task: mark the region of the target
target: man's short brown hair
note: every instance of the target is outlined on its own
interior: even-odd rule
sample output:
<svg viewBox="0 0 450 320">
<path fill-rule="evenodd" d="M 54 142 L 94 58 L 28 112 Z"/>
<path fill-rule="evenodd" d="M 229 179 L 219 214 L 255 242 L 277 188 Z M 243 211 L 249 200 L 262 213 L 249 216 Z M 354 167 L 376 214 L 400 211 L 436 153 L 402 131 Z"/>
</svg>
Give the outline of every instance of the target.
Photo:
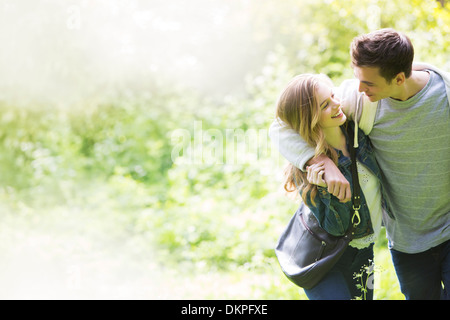
<svg viewBox="0 0 450 320">
<path fill-rule="evenodd" d="M 404 72 L 407 79 L 410 77 L 412 70 L 412 65 L 414 57 L 414 49 L 410 40 L 407 36 L 392 29 L 382 29 L 371 33 L 354 38 L 351 44 L 351 49 L 352 65 L 359 67 L 378 67 L 381 75 L 389 84 L 398 73 Z"/>
</svg>

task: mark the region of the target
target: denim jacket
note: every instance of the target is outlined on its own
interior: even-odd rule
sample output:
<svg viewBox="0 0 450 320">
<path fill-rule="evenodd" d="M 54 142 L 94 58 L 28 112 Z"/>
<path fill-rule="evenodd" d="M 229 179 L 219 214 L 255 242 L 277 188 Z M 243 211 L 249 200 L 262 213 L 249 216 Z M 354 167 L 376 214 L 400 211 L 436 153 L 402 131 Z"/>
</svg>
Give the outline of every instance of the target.
<svg viewBox="0 0 450 320">
<path fill-rule="evenodd" d="M 343 236 L 351 224 L 351 220 L 353 213 L 352 202 L 341 203 L 338 198 L 329 193 L 326 187 L 318 187 L 318 191 L 315 197 L 315 206 L 313 206 L 308 193 L 306 204 L 317 219 L 321 227 L 334 236 Z M 358 139 L 359 147 L 355 149 L 356 157 L 359 162 L 363 164 L 380 180 L 381 177 L 379 168 L 375 158 L 370 140 L 359 128 Z M 361 221 L 355 231 L 354 238 L 360 238 L 373 233 L 373 230 L 369 210 L 363 193 L 361 189 L 361 207 L 359 211 Z M 351 172 L 351 159 L 343 155 L 340 150 L 336 150 L 338 153 L 338 168 L 349 182 L 351 186 L 351 190 L 353 190 L 353 184 Z M 347 140 L 347 145 L 352 142 L 349 138 L 344 125 L 341 128 Z M 355 126 L 353 120 L 346 123 L 353 131 Z"/>
</svg>

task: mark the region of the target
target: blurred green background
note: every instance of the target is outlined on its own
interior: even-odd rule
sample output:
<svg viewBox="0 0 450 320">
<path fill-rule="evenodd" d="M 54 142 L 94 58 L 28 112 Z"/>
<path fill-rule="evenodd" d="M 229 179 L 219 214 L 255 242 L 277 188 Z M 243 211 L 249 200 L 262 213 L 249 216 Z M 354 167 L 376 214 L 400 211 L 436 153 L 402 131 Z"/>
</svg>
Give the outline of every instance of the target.
<svg viewBox="0 0 450 320">
<path fill-rule="evenodd" d="M 294 75 L 305 72 L 326 73 L 336 84 L 353 76 L 349 59 L 349 44 L 354 36 L 380 28 L 391 27 L 408 34 L 415 47 L 417 61 L 425 61 L 450 71 L 450 1 L 375 0 L 367 1 L 345 0 L 287 0 L 99 1 L 59 1 L 1 0 L 0 6 L 0 201 L 0 299 L 306 299 L 304 293 L 289 282 L 280 271 L 273 249 L 279 235 L 298 205 L 298 200 L 287 196 L 281 187 L 285 161 L 271 145 L 267 130 L 274 117 L 275 102 L 280 91 Z M 383 230 L 376 245 L 375 299 L 402 299 Z"/>
</svg>

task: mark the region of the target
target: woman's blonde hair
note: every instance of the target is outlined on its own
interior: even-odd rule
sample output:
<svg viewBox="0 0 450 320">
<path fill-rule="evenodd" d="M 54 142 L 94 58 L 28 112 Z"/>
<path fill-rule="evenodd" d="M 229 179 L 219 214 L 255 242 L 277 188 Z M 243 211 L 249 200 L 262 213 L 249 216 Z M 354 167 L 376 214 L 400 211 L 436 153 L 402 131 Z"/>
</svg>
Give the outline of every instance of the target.
<svg viewBox="0 0 450 320">
<path fill-rule="evenodd" d="M 308 144 L 315 149 L 315 156 L 325 154 L 337 164 L 337 154 L 334 148 L 330 147 L 326 141 L 324 133 L 319 125 L 320 115 L 320 107 L 316 98 L 317 88 L 320 83 L 324 83 L 332 87 L 333 85 L 331 81 L 327 76 L 320 74 L 316 75 L 310 74 L 297 75 L 293 80 L 291 80 L 278 99 L 277 103 L 276 114 L 277 118 L 289 125 L 292 129 L 299 133 Z M 306 203 L 307 194 L 310 193 L 310 198 L 314 206 L 314 200 L 317 190 L 317 186 L 309 183 L 307 179 L 307 174 L 291 164 L 288 164 L 285 171 L 285 178 L 284 189 L 288 192 L 297 191 L 297 187 L 301 192 L 302 198 Z"/>
</svg>

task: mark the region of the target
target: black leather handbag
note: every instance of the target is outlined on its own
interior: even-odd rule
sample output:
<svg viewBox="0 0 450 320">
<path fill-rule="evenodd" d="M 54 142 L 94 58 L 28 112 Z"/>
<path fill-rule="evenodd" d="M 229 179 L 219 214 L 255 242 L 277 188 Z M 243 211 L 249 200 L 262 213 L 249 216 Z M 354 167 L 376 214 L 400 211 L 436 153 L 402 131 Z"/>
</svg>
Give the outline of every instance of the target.
<svg viewBox="0 0 450 320">
<path fill-rule="evenodd" d="M 330 234 L 321 228 L 317 220 L 309 208 L 303 202 L 300 206 L 281 235 L 275 248 L 275 252 L 282 270 L 289 280 L 302 288 L 309 289 L 315 286 L 331 269 L 341 257 L 353 237 L 354 230 L 360 221 L 359 213 L 360 205 L 360 189 L 356 165 L 355 151 L 350 142 L 349 146 L 351 158 L 351 167 L 353 183 L 352 202 L 354 211 L 349 228 L 344 236 L 336 237 Z M 353 132 L 349 129 L 349 135 L 353 136 Z M 349 141 L 354 141 L 351 137 Z"/>
</svg>

